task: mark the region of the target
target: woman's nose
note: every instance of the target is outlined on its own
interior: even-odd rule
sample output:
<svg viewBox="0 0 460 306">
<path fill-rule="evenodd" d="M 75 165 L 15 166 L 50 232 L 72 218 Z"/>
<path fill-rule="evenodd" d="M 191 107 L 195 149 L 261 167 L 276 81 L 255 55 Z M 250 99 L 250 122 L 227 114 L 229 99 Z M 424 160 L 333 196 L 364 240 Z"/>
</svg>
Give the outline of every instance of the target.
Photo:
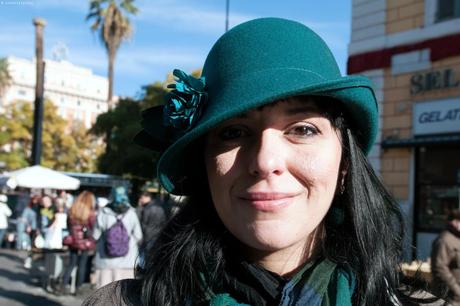
<svg viewBox="0 0 460 306">
<path fill-rule="evenodd" d="M 285 171 L 286 167 L 285 148 L 275 130 L 264 130 L 261 134 L 258 140 L 254 141 L 249 164 L 249 171 L 251 175 L 263 178 L 265 178 L 271 175 L 280 175 Z"/>
</svg>

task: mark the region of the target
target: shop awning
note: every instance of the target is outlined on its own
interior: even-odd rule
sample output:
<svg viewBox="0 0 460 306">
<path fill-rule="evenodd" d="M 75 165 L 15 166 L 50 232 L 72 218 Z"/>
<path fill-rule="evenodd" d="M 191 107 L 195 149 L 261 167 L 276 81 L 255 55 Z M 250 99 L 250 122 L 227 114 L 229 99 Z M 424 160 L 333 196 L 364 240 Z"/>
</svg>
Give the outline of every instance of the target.
<svg viewBox="0 0 460 306">
<path fill-rule="evenodd" d="M 460 144 L 460 134 L 455 134 L 453 135 L 445 135 L 423 136 L 419 136 L 407 139 L 387 139 L 383 140 L 381 144 L 382 148 L 386 148 L 409 147 L 413 147 L 431 145 L 439 145 L 456 144 Z"/>
</svg>

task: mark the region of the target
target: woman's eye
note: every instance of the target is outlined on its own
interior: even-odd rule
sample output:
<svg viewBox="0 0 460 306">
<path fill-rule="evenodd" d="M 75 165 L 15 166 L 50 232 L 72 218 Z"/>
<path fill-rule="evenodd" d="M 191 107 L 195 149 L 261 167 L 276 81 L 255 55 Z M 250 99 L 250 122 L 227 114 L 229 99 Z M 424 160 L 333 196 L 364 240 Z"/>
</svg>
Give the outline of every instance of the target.
<svg viewBox="0 0 460 306">
<path fill-rule="evenodd" d="M 232 127 L 227 127 L 221 130 L 218 135 L 220 139 L 225 141 L 232 140 L 242 137 L 246 136 L 247 135 L 247 131 L 244 128 L 236 126 L 230 126 Z"/>
<path fill-rule="evenodd" d="M 309 125 L 297 125 L 287 131 L 287 134 L 297 136 L 304 137 L 308 136 L 312 136 L 318 133 L 318 129 L 313 126 Z"/>
</svg>

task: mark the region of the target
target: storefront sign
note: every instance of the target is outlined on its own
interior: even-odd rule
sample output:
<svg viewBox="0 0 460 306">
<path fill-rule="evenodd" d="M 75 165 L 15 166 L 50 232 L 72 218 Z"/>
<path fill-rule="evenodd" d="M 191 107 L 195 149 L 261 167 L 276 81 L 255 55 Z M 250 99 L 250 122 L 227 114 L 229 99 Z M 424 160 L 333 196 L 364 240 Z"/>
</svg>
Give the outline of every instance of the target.
<svg viewBox="0 0 460 306">
<path fill-rule="evenodd" d="M 416 74 L 412 76 L 410 81 L 411 83 L 410 91 L 412 95 L 422 93 L 433 90 L 449 88 L 456 87 L 460 87 L 460 78 L 456 78 L 454 71 L 451 69 L 447 69 L 443 70 L 430 71 L 425 73 Z"/>
<path fill-rule="evenodd" d="M 415 103 L 413 110 L 413 123 L 414 135 L 439 134 L 460 132 L 460 97 L 458 98 L 431 102 Z"/>
</svg>

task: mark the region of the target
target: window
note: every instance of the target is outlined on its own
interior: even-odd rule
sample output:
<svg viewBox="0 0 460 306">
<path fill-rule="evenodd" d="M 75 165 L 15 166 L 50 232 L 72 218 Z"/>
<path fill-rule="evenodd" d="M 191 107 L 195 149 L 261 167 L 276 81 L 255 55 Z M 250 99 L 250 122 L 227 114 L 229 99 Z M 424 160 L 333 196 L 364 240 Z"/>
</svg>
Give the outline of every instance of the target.
<svg viewBox="0 0 460 306">
<path fill-rule="evenodd" d="M 416 184 L 416 223 L 418 230 L 427 231 L 438 231 L 444 229 L 447 223 L 447 218 L 450 212 L 455 209 L 460 209 L 460 160 L 458 157 L 460 154 L 460 146 L 421 147 L 417 149 Z"/>
<path fill-rule="evenodd" d="M 460 16 L 460 0 L 438 0 L 436 15 L 436 22 L 439 22 L 455 18 L 459 18 Z"/>
</svg>

